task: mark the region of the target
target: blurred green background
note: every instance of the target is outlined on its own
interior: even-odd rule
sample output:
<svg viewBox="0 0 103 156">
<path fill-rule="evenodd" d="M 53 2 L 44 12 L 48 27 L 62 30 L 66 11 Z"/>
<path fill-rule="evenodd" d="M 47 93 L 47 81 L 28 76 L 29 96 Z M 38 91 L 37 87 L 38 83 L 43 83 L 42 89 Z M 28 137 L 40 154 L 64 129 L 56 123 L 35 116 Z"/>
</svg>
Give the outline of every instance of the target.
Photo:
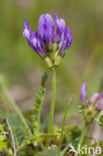
<svg viewBox="0 0 103 156">
<path fill-rule="evenodd" d="M 88 83 L 88 98 L 92 95 L 93 92 L 98 91 L 102 92 L 103 88 L 103 0 L 85 0 L 87 1 L 79 0 L 41 0 L 0 0 L 0 73 L 4 78 L 5 80 L 11 95 L 23 111 L 28 110 L 33 108 L 33 100 L 35 92 L 39 86 L 41 77 L 44 71 L 48 71 L 50 73 L 47 68 L 36 54 L 28 45 L 22 34 L 23 30 L 23 25 L 24 21 L 28 20 L 33 30 L 37 30 L 38 20 L 40 15 L 44 13 L 49 13 L 53 16 L 55 11 L 60 17 L 64 18 L 66 22 L 66 26 L 71 28 L 73 36 L 73 43 L 70 49 L 67 50 L 67 54 L 60 65 L 57 69 L 57 93 L 56 108 L 55 115 L 57 115 L 57 122 L 59 120 L 61 120 L 60 116 L 62 116 L 63 108 L 65 107 L 66 101 L 72 94 L 75 94 L 75 97 L 73 101 L 73 106 L 75 106 L 80 102 L 79 97 L 81 84 L 85 81 Z M 44 114 L 49 114 L 50 101 L 51 89 L 51 78 L 50 75 L 48 80 L 46 96 L 43 109 Z M 73 108 L 73 112 L 77 113 L 76 108 Z M 4 106 L 1 101 L 0 107 Z M 60 118 L 58 119 L 58 113 Z"/>
</svg>

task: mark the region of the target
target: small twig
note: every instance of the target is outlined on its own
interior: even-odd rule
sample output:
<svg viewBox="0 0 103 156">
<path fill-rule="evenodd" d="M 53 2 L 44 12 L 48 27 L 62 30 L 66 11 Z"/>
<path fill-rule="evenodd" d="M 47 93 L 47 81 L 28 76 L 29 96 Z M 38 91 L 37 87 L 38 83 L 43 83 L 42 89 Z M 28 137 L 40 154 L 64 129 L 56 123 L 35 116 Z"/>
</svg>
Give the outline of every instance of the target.
<svg viewBox="0 0 103 156">
<path fill-rule="evenodd" d="M 16 156 L 16 149 L 15 142 L 12 129 L 9 123 L 8 119 L 6 119 L 7 124 L 11 135 L 13 146 L 14 152 L 14 156 Z"/>
</svg>

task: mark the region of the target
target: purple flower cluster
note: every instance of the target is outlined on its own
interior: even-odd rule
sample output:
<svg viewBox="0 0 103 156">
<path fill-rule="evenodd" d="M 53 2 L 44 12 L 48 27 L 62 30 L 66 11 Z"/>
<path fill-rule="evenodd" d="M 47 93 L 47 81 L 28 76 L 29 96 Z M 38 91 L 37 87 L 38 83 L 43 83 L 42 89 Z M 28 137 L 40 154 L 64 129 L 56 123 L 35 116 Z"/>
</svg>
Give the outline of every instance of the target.
<svg viewBox="0 0 103 156">
<path fill-rule="evenodd" d="M 28 42 L 30 46 L 35 52 L 39 54 L 48 65 L 50 67 L 58 65 L 60 63 L 61 59 L 64 55 L 64 50 L 65 50 L 71 46 L 72 42 L 72 33 L 70 29 L 65 27 L 65 23 L 64 19 L 60 18 L 58 18 L 58 16 L 55 12 L 54 16 L 55 22 L 55 23 L 54 24 L 53 18 L 48 14 L 42 14 L 39 19 L 38 24 L 38 31 L 33 32 L 31 29 L 29 24 L 28 21 L 25 21 L 24 24 L 24 28 L 23 35 L 26 39 Z M 56 34 L 55 31 L 55 24 L 56 22 Z"/>
<path fill-rule="evenodd" d="M 85 105 L 85 106 L 92 105 L 94 106 L 92 107 L 95 107 L 98 111 L 99 109 L 99 111 L 103 109 L 103 94 L 101 94 L 97 92 L 93 94 L 89 101 L 87 101 L 87 83 L 86 82 L 84 83 L 83 84 L 81 89 L 80 98 Z"/>
</svg>

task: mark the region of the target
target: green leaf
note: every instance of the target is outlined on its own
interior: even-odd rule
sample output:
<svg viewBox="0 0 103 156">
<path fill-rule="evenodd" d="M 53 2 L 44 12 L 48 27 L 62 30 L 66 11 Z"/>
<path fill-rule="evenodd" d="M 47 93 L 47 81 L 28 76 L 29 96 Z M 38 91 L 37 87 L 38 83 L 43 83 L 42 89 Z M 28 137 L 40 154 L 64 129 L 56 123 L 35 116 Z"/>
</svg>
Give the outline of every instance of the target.
<svg viewBox="0 0 103 156">
<path fill-rule="evenodd" d="M 5 141 L 7 138 L 5 133 L 4 132 L 4 128 L 2 124 L 0 124 L 0 151 L 1 151 L 6 148 L 7 148 L 7 142 Z"/>
<path fill-rule="evenodd" d="M 103 114 L 99 117 L 99 121 L 97 120 L 96 120 L 99 125 L 99 126 L 103 127 Z"/>
<path fill-rule="evenodd" d="M 0 131 L 3 132 L 4 130 L 4 128 L 2 124 L 0 124 Z"/>
<path fill-rule="evenodd" d="M 33 126 L 34 134 L 38 135 L 37 134 L 39 133 L 40 123 L 41 109 L 44 98 L 45 91 L 46 89 L 45 90 L 46 85 L 46 81 L 48 76 L 47 77 L 47 73 L 44 73 L 43 78 L 42 76 L 41 84 L 39 88 L 36 93 L 36 95 L 34 101 L 34 109 L 33 113 L 34 111 L 33 120 Z"/>
</svg>

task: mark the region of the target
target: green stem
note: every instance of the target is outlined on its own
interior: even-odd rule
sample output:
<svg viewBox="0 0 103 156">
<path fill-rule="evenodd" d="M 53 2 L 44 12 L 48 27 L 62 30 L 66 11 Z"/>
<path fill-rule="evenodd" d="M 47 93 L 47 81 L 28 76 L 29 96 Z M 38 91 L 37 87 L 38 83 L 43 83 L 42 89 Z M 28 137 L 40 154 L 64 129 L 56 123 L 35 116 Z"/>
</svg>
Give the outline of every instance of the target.
<svg viewBox="0 0 103 156">
<path fill-rule="evenodd" d="M 1 84 L 1 86 L 2 92 L 5 97 L 8 101 L 9 103 L 10 101 L 10 103 L 13 107 L 16 112 L 24 125 L 27 130 L 28 128 L 28 132 L 31 137 L 32 135 L 32 134 L 30 130 L 29 131 L 29 127 L 26 121 L 26 120 L 20 110 L 17 105 L 11 97 L 8 92 L 5 86 L 3 85 L 5 84 Z"/>
<path fill-rule="evenodd" d="M 76 152 L 75 156 L 79 156 L 79 150 L 78 145 L 82 145 L 87 132 L 89 128 L 89 125 L 84 124 L 82 131 L 82 133 L 79 141 L 77 147 L 76 151 L 77 153 Z"/>
<path fill-rule="evenodd" d="M 52 70 L 52 94 L 51 107 L 50 113 L 49 126 L 48 132 L 51 133 L 52 131 L 53 120 L 54 114 L 55 102 L 56 88 L 56 72 L 54 67 Z"/>
<path fill-rule="evenodd" d="M 64 151 L 62 151 L 60 156 L 64 156 L 66 152 L 70 147 L 70 143 L 62 150 Z"/>
<path fill-rule="evenodd" d="M 69 108 L 72 100 L 72 96 L 69 100 L 65 109 L 64 117 L 63 120 L 61 132 L 60 136 L 59 147 L 58 155 L 60 156 L 61 147 L 62 143 L 63 137 L 64 128 L 67 117 Z"/>
</svg>

